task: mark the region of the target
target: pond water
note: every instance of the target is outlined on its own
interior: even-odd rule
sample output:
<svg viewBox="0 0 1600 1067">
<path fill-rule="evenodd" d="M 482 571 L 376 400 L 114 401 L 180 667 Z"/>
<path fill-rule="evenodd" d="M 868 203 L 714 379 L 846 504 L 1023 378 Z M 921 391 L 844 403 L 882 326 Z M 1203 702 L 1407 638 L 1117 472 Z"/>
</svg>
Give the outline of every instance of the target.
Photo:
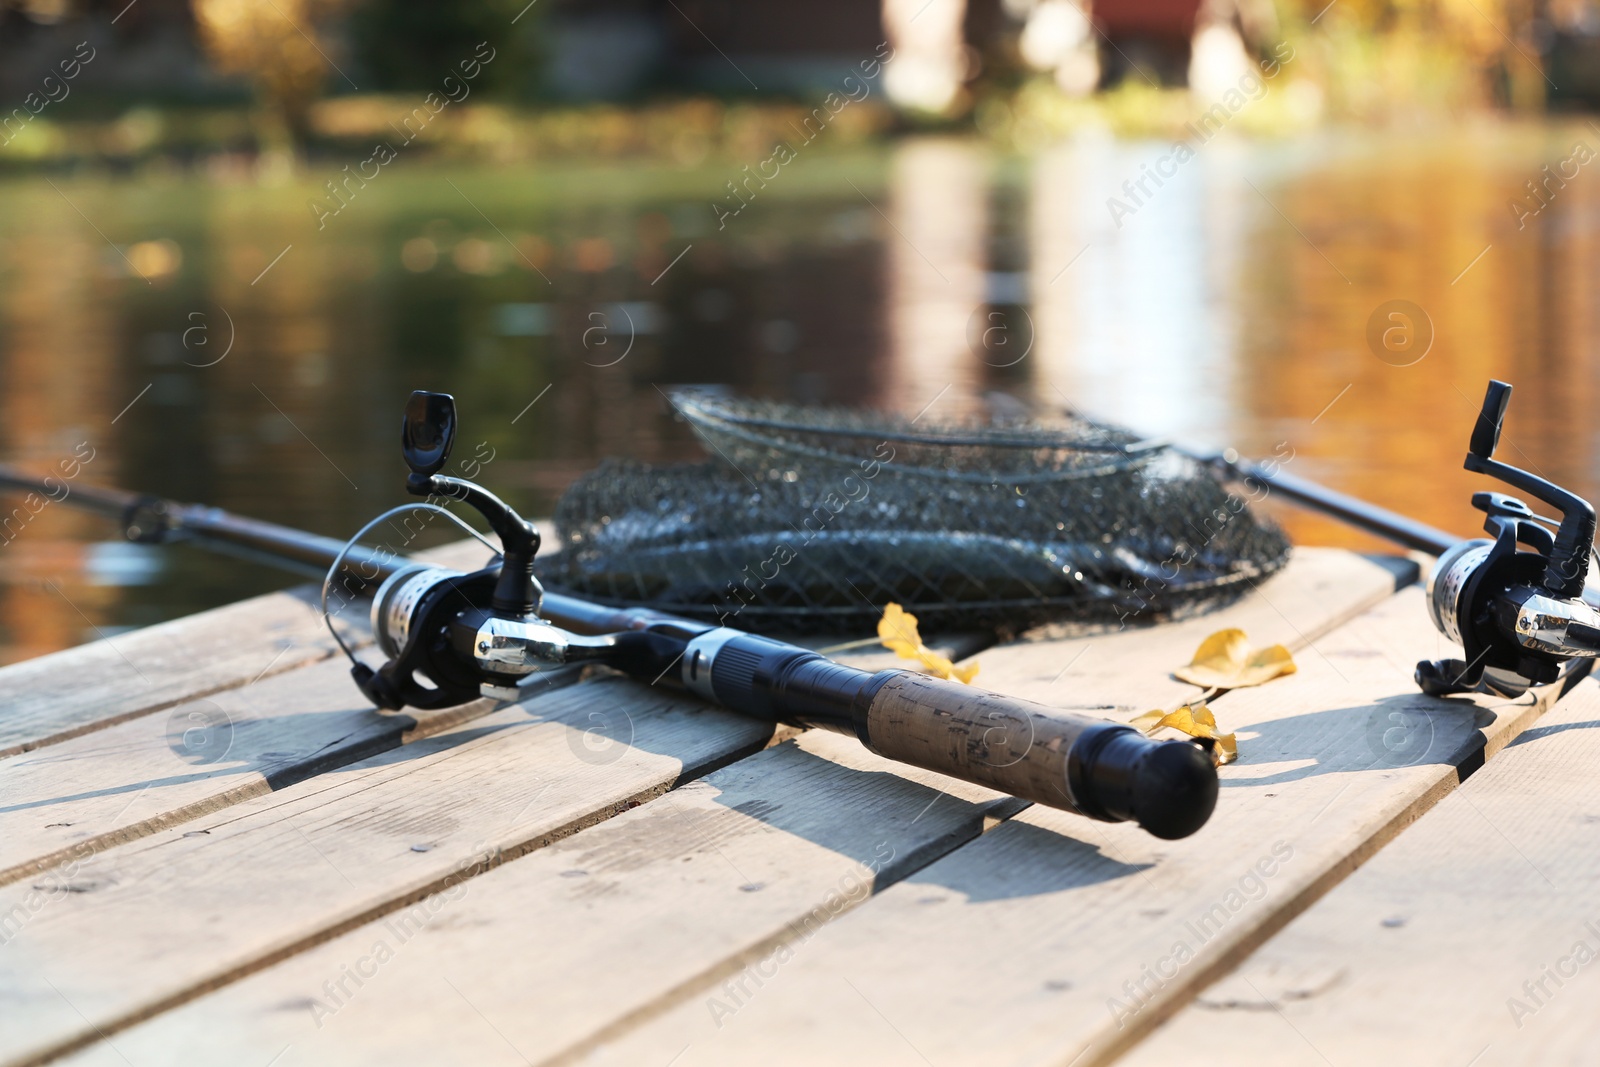
<svg viewBox="0 0 1600 1067">
<path fill-rule="evenodd" d="M 405 395 L 418 387 L 457 395 L 465 445 L 493 450 L 483 480 L 531 513 L 548 513 L 564 486 L 603 456 L 693 459 L 700 451 L 661 396 L 674 383 L 718 383 L 759 395 L 959 416 L 1012 406 L 1063 407 L 1190 442 L 1269 456 L 1286 441 L 1294 471 L 1466 535 L 1478 528 L 1466 499 L 1482 481 L 1459 468 L 1487 378 L 1515 382 L 1506 456 L 1590 496 L 1600 487 L 1594 419 L 1600 336 L 1600 166 L 1574 160 L 1600 145 L 1600 129 L 1574 122 L 1383 134 L 1332 132 L 1292 141 L 1213 140 L 1179 161 L 1170 144 L 1084 136 L 1030 158 L 1005 157 L 972 140 L 920 139 L 799 159 L 734 200 L 726 183 L 746 180 L 740 165 L 505 168 L 434 163 L 387 169 L 319 224 L 307 201 L 337 204 L 310 181 L 265 187 L 228 173 L 13 177 L 0 184 L 0 458 L 43 469 L 86 456 L 77 479 L 197 501 L 342 537 L 404 494 L 395 432 Z M 15 660 L 282 586 L 292 579 L 190 550 L 121 546 L 105 521 L 54 505 L 0 533 L 0 660 Z M 1297 542 L 1382 546 L 1327 521 L 1281 512 Z"/>
</svg>

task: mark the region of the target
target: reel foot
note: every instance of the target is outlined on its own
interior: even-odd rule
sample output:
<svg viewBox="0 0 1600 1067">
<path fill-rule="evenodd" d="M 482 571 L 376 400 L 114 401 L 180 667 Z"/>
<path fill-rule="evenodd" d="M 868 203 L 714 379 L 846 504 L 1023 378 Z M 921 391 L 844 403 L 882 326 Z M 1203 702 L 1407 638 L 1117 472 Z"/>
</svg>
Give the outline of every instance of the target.
<svg viewBox="0 0 1600 1067">
<path fill-rule="evenodd" d="M 1418 662 L 1414 674 L 1414 679 L 1420 690 L 1429 696 L 1440 697 L 1460 693 L 1469 693 L 1477 690 L 1477 680 L 1473 679 L 1468 683 L 1468 663 L 1458 659 L 1445 659 L 1436 661 L 1424 660 Z"/>
</svg>

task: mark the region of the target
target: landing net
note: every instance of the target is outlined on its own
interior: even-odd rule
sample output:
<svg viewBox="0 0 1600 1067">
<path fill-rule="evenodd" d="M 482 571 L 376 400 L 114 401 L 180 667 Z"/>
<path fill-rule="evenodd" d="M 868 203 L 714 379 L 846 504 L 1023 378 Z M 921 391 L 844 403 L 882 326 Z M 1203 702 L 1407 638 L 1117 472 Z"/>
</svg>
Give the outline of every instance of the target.
<svg viewBox="0 0 1600 1067">
<path fill-rule="evenodd" d="M 1159 621 L 1208 609 L 1282 568 L 1291 549 L 1285 536 L 1193 460 L 1125 430 L 1071 415 L 1050 422 L 936 423 L 855 410 L 795 406 L 688 390 L 672 393 L 672 403 L 706 446 L 706 462 L 664 467 L 610 459 L 571 486 L 554 513 L 561 549 L 539 572 L 547 587 L 606 604 L 639 605 L 753 631 L 847 635 L 869 634 L 887 602 L 896 601 L 922 619 L 924 631 L 985 630 L 1012 635 L 1050 622 L 1096 627 Z"/>
</svg>

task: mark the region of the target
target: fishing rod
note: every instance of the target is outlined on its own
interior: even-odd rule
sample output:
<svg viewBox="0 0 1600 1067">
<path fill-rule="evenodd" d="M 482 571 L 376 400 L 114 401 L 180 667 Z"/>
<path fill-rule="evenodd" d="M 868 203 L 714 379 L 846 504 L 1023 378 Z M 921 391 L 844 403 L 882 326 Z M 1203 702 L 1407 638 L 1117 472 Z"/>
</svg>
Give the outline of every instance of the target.
<svg viewBox="0 0 1600 1067">
<path fill-rule="evenodd" d="M 1178 839 L 1198 831 L 1215 808 L 1219 785 L 1208 739 L 1154 741 L 1133 727 L 898 668 L 872 672 L 835 662 L 810 649 L 735 629 L 647 610 L 607 607 L 544 591 L 533 570 L 541 539 L 537 528 L 497 496 L 471 481 L 439 474 L 450 454 L 458 422 L 450 395 L 417 391 L 406 405 L 401 441 L 411 495 L 458 500 L 479 513 L 499 537 L 499 554 L 480 570 L 463 573 L 355 545 L 366 530 L 409 508 L 437 512 L 480 536 L 452 513 L 430 502 L 405 505 L 378 516 L 346 543 L 209 509 L 109 491 L 76 494 L 87 507 L 118 518 L 130 539 L 147 542 L 183 541 L 280 558 L 296 568 L 325 563 L 324 614 L 362 692 L 379 708 L 442 708 L 485 697 L 516 699 L 520 685 L 544 669 L 585 661 L 603 664 L 649 684 L 669 684 L 731 711 L 764 720 L 852 734 L 878 755 L 1102 821 L 1134 821 L 1157 838 Z M 372 595 L 371 619 L 377 646 L 389 659 L 377 669 L 357 660 L 333 626 L 326 597 L 336 578 L 348 589 Z M 0 484 L 33 489 L 25 475 L 0 475 Z"/>
</svg>

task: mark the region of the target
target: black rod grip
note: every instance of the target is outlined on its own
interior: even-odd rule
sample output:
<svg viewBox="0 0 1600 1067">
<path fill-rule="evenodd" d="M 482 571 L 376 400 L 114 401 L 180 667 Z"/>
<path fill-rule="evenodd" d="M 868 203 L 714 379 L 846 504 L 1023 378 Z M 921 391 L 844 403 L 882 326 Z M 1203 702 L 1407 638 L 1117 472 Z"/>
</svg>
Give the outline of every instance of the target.
<svg viewBox="0 0 1600 1067">
<path fill-rule="evenodd" d="M 1214 763 L 1205 748 L 1192 741 L 1154 741 L 1128 726 L 907 671 L 885 671 L 858 700 L 858 732 L 873 751 L 884 757 L 990 787 L 1023 799 L 1109 821 L 1135 820 L 1154 836 L 1173 840 L 1194 833 L 1207 821 L 1215 806 L 1219 787 Z"/>
</svg>

